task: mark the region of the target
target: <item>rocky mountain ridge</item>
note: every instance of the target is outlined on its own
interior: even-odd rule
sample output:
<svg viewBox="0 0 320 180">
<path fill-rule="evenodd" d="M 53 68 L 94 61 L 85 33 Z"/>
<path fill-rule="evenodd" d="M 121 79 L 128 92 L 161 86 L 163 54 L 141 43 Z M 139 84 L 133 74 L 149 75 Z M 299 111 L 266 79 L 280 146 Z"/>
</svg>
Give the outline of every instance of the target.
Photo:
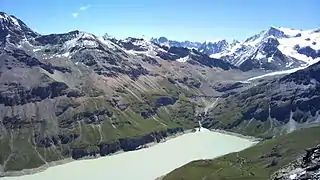
<svg viewBox="0 0 320 180">
<path fill-rule="evenodd" d="M 236 41 L 229 43 L 225 40 L 207 41 L 202 43 L 198 42 L 183 41 L 181 42 L 168 39 L 164 37 L 156 38 L 152 38 L 151 41 L 168 47 L 176 46 L 177 47 L 184 47 L 197 50 L 214 58 L 222 59 L 238 67 L 243 71 L 247 71 L 255 69 L 274 70 L 284 70 L 312 64 L 318 62 L 320 59 L 320 46 L 319 48 L 320 40 L 320 34 L 319 29 L 307 30 L 298 30 L 271 26 L 271 27 L 253 36 L 248 38 L 242 42 Z"/>
<path fill-rule="evenodd" d="M 320 50 L 319 44 L 320 38 L 320 33 L 318 29 L 310 30 L 299 30 L 275 27 L 272 27 L 253 36 L 227 50 L 218 54 L 211 55 L 211 57 L 220 58 L 232 63 L 241 69 L 247 71 L 256 68 L 261 68 L 271 70 L 283 70 L 311 64 L 318 62 L 320 58 L 319 54 Z"/>
<path fill-rule="evenodd" d="M 182 47 L 191 49 L 195 49 L 202 53 L 209 55 L 220 53 L 228 49 L 239 43 L 239 41 L 234 40 L 230 45 L 225 39 L 219 40 L 206 41 L 201 43 L 201 42 L 181 41 L 170 40 L 165 37 L 160 37 L 158 38 L 151 38 L 151 41 L 155 43 L 159 44 L 163 46 L 172 47 Z"/>
</svg>

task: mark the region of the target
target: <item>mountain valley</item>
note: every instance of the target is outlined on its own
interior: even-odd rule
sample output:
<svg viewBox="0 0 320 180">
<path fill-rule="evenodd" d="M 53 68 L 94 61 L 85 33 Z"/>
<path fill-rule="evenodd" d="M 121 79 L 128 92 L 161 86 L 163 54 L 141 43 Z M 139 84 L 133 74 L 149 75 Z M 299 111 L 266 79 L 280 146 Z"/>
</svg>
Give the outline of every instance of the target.
<svg viewBox="0 0 320 180">
<path fill-rule="evenodd" d="M 320 30 L 296 30 L 276 27 L 272 27 L 241 42 L 235 40 L 230 44 L 226 40 L 216 41 L 196 42 L 186 41 L 182 42 L 170 40 L 164 37 L 150 39 L 129 37 L 124 39 L 117 39 L 106 35 L 101 37 L 93 34 L 76 30 L 65 33 L 43 35 L 34 31 L 16 17 L 0 11 L 0 176 L 9 176 L 26 169 L 32 169 L 45 166 L 52 162 L 68 159 L 77 160 L 105 156 L 121 151 L 130 151 L 142 148 L 148 143 L 161 142 L 168 137 L 186 132 L 191 129 L 199 128 L 199 123 L 204 128 L 231 132 L 261 138 L 261 143 L 238 153 L 234 153 L 212 160 L 204 160 L 192 162 L 168 174 L 164 179 L 217 179 L 229 172 L 235 172 L 228 177 L 237 177 L 241 172 L 244 178 L 262 179 L 282 168 L 302 154 L 304 149 L 314 147 L 320 143 L 318 139 L 310 133 L 319 134 L 320 116 Z M 300 68 L 294 73 L 254 78 L 270 73 Z M 234 166 L 221 170 L 230 162 L 241 166 L 240 171 L 235 170 Z M 201 172 L 190 175 L 184 174 L 193 168 Z M 259 163 L 269 167 L 265 170 L 255 169 Z M 300 134 L 309 138 L 307 143 L 300 138 Z M 276 150 L 280 150 L 279 154 L 265 155 Z M 287 159 L 283 156 L 288 152 L 293 152 Z M 276 165 L 267 166 L 274 161 L 278 161 Z M 248 157 L 252 152 L 256 157 Z"/>
</svg>

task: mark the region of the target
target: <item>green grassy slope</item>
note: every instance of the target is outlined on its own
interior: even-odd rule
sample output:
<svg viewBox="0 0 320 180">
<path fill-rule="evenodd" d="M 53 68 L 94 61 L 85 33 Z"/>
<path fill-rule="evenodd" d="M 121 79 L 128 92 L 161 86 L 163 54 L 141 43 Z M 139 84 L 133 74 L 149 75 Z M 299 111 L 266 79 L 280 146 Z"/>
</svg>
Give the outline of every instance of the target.
<svg viewBox="0 0 320 180">
<path fill-rule="evenodd" d="M 194 161 L 186 165 L 175 170 L 164 177 L 163 180 L 200 180 L 198 179 L 207 180 L 230 180 L 234 179 L 241 180 L 266 180 L 277 170 L 294 160 L 308 148 L 320 143 L 320 127 L 314 127 L 294 132 L 277 138 L 264 141 L 257 145 L 237 153 L 232 153 L 213 160 L 204 160 Z"/>
<path fill-rule="evenodd" d="M 21 125 L 21 129 L 14 129 L 6 131 L 6 136 L 0 138 L 0 165 L 4 166 L 4 171 L 18 171 L 24 169 L 36 168 L 46 163 L 70 157 L 73 149 L 82 149 L 87 152 L 99 152 L 99 145 L 116 142 L 124 138 L 139 138 L 154 132 L 160 132 L 176 128 L 181 128 L 188 129 L 198 125 L 195 112 L 196 104 L 186 97 L 187 91 L 179 87 L 169 83 L 163 83 L 163 89 L 141 92 L 134 89 L 130 89 L 139 97 L 134 96 L 128 92 L 117 94 L 127 101 L 125 101 L 126 108 L 120 109 L 110 100 L 112 98 L 101 95 L 93 97 L 83 97 L 76 99 L 71 99 L 62 97 L 55 102 L 57 108 L 61 109 L 61 112 L 55 117 L 54 122 L 58 124 L 57 134 L 50 135 L 46 135 L 47 139 L 43 138 L 39 132 L 49 132 L 51 126 L 43 122 L 38 126 L 34 125 Z M 45 141 L 51 141 L 59 136 L 63 135 L 66 142 L 49 145 Z M 39 139 L 35 139 L 36 135 L 38 135 Z"/>
</svg>

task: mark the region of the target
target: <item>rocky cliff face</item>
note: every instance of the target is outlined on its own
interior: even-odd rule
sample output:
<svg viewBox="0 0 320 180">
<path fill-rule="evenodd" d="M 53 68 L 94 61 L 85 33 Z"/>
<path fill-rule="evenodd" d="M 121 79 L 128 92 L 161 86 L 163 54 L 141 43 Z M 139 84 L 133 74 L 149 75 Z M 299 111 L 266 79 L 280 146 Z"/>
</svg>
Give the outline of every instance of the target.
<svg viewBox="0 0 320 180">
<path fill-rule="evenodd" d="M 311 179 L 313 180 L 320 179 L 320 145 L 318 145 L 318 146 L 307 149 L 306 148 L 306 153 L 301 157 L 298 158 L 295 162 L 291 163 L 274 174 L 271 179 L 276 180 L 296 180 Z"/>
</svg>

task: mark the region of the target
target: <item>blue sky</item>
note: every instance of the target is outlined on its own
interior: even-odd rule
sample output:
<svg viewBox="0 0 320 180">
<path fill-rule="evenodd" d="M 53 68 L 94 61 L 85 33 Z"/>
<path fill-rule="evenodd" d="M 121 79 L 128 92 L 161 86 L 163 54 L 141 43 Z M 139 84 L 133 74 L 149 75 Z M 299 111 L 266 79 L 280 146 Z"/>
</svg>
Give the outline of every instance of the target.
<svg viewBox="0 0 320 180">
<path fill-rule="evenodd" d="M 272 25 L 276 26 L 300 29 L 311 29 L 320 27 L 320 14 L 319 10 L 320 4 L 320 0 L 305 0 L 301 1 L 295 0 L 89 0 L 56 0 L 52 1 L 36 0 L 0 0 L 0 10 L 16 16 L 22 20 L 33 29 L 42 34 L 56 33 L 60 33 L 78 29 L 100 35 L 107 33 L 118 38 L 122 38 L 130 36 L 141 36 L 154 37 L 165 36 L 170 39 L 183 40 L 193 40 L 200 41 L 218 39 L 237 39 L 242 40 Z"/>
</svg>

